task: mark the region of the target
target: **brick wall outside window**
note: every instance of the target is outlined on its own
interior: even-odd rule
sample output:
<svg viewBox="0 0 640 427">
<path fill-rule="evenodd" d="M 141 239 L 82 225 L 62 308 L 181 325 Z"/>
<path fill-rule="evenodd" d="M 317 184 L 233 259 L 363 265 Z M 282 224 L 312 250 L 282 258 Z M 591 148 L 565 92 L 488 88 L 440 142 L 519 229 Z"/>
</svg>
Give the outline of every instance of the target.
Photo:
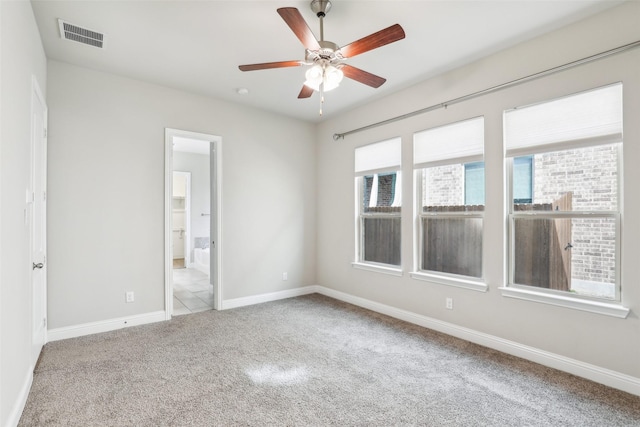
<svg viewBox="0 0 640 427">
<path fill-rule="evenodd" d="M 617 205 L 617 149 L 613 146 L 603 146 L 592 148 L 534 155 L 533 204 L 550 203 L 557 199 L 567 191 L 572 191 L 573 211 L 606 210 L 615 210 Z M 572 232 L 573 236 L 572 249 L 572 279 L 606 283 L 615 283 L 615 240 L 615 231 L 612 223 L 595 219 L 573 220 Z M 425 169 L 423 176 L 423 191 L 422 198 L 424 206 L 451 206 L 464 204 L 464 165 L 457 164 Z M 584 245 L 588 244 L 589 248 L 585 250 Z"/>
</svg>

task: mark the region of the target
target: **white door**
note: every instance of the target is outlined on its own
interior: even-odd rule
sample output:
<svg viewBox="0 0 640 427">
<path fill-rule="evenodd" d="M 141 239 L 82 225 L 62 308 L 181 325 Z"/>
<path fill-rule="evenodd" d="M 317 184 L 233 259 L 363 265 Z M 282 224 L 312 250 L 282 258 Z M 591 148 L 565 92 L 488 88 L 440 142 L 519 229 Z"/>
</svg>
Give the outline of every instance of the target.
<svg viewBox="0 0 640 427">
<path fill-rule="evenodd" d="M 31 169 L 31 255 L 32 266 L 30 266 L 32 291 L 32 362 L 35 366 L 46 339 L 46 206 L 46 171 L 47 123 L 47 108 L 37 83 L 34 78 L 32 96 Z"/>
</svg>

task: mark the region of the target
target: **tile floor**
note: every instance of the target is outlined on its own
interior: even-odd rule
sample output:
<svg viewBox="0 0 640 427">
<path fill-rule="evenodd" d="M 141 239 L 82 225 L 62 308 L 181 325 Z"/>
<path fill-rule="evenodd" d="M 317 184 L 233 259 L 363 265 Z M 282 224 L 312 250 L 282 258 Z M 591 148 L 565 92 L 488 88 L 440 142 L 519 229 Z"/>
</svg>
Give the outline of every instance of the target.
<svg viewBox="0 0 640 427">
<path fill-rule="evenodd" d="M 188 268 L 173 269 L 173 315 L 175 316 L 209 310 L 213 309 L 213 297 L 212 288 L 209 284 L 209 279 L 207 275 L 195 269 Z"/>
</svg>

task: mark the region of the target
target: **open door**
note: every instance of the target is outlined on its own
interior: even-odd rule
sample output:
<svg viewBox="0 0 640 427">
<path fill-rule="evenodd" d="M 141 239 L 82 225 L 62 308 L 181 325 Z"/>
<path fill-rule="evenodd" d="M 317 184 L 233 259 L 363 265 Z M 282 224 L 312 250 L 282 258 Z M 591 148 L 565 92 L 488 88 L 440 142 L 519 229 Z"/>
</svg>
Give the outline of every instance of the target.
<svg viewBox="0 0 640 427">
<path fill-rule="evenodd" d="M 31 272 L 32 302 L 32 351 L 31 361 L 34 368 L 46 340 L 46 293 L 47 287 L 46 274 L 46 174 L 47 108 L 37 82 L 34 77 L 32 85 L 31 160 L 31 185 L 29 198 L 30 212 L 30 232 L 31 264 L 29 268 Z"/>
</svg>

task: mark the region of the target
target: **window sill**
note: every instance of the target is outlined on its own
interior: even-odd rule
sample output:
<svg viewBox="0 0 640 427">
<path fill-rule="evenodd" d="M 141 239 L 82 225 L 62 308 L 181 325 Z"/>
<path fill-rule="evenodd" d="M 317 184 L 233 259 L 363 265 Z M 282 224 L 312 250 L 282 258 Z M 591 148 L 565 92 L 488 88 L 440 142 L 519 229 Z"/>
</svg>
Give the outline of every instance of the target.
<svg viewBox="0 0 640 427">
<path fill-rule="evenodd" d="M 373 264 L 358 262 L 352 262 L 352 267 L 359 269 L 391 275 L 396 276 L 401 276 L 404 274 L 400 268 L 389 267 L 381 265 Z"/>
<path fill-rule="evenodd" d="M 457 287 L 482 292 L 486 292 L 488 288 L 487 284 L 480 281 L 449 276 L 425 273 L 426 272 L 410 272 L 410 278 L 437 283 L 443 285 Z"/>
<path fill-rule="evenodd" d="M 630 310 L 619 304 L 613 303 L 609 303 L 573 298 L 569 296 L 553 295 L 541 292 L 510 287 L 500 287 L 503 296 L 513 298 L 541 303 L 563 307 L 604 315 L 620 318 L 626 318 Z"/>
</svg>

